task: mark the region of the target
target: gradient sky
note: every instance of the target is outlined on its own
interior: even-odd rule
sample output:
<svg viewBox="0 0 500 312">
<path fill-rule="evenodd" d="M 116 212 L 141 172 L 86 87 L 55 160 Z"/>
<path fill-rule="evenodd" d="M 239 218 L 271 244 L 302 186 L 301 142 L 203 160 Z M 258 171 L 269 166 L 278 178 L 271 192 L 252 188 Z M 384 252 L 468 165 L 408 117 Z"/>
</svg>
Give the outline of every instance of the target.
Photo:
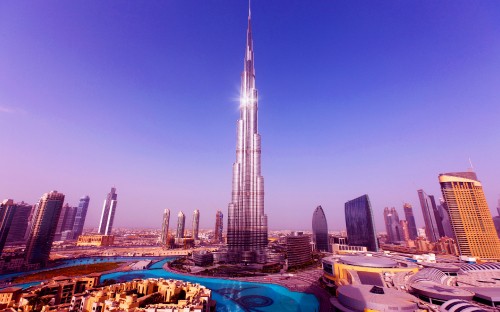
<svg viewBox="0 0 500 312">
<path fill-rule="evenodd" d="M 83 194 L 91 197 L 86 226 L 97 226 L 105 196 L 113 184 L 117 188 L 118 204 L 114 227 L 160 227 L 162 211 L 168 207 L 172 212 L 171 224 L 182 209 L 190 225 L 193 209 L 200 209 L 202 228 L 213 228 L 216 210 L 222 210 L 226 219 L 231 189 L 231 168 L 234 161 L 240 76 L 243 66 L 248 2 L 231 0 L 127 1 L 4 1 L 0 3 L 0 197 L 35 203 L 43 193 L 55 189 L 66 194 L 66 201 L 73 206 Z M 379 232 L 384 230 L 382 211 L 385 206 L 397 206 L 401 217 L 404 201 L 413 204 L 418 226 L 424 226 L 416 189 L 441 197 L 437 176 L 441 172 L 464 171 L 469 167 L 469 156 L 483 185 L 491 211 L 495 211 L 500 190 L 500 1 L 347 1 L 255 0 L 252 4 L 253 26 L 262 141 L 262 166 L 266 196 L 265 206 L 271 229 L 310 229 L 312 214 L 317 205 L 323 205 L 331 231 L 344 229 L 344 202 L 366 193 L 370 196 Z"/>
</svg>

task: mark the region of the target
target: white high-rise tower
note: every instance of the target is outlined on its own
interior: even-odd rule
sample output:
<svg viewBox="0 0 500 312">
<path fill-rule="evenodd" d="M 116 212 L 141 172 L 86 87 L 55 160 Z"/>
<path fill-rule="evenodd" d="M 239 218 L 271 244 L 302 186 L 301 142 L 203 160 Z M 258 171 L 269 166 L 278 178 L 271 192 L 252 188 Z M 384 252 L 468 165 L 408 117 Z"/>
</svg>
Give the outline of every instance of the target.
<svg viewBox="0 0 500 312">
<path fill-rule="evenodd" d="M 240 105 L 240 117 L 237 123 L 237 135 L 236 160 L 233 165 L 232 198 L 228 208 L 228 219 L 227 240 L 229 251 L 229 261 L 234 262 L 257 262 L 261 263 L 266 262 L 265 251 L 268 241 L 267 217 L 264 212 L 264 181 L 261 175 L 261 138 L 258 132 L 258 94 L 255 84 L 254 56 L 251 26 L 251 16 L 249 7 L 246 50 L 244 60 L 244 69 L 241 76 Z"/>
<path fill-rule="evenodd" d="M 107 197 L 104 202 L 98 233 L 102 235 L 111 235 L 117 204 L 117 199 L 116 188 L 112 186 L 110 193 L 108 193 Z"/>
</svg>

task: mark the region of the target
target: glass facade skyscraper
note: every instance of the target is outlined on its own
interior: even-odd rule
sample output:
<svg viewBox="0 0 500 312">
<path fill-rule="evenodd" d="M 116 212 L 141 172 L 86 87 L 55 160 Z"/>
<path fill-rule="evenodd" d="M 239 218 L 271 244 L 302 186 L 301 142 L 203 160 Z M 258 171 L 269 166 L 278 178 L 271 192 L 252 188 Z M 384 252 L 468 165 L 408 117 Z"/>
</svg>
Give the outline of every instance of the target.
<svg viewBox="0 0 500 312">
<path fill-rule="evenodd" d="M 349 245 L 356 246 L 365 246 L 368 251 L 378 251 L 378 245 L 374 220 L 371 206 L 368 195 L 366 194 L 355 199 L 349 201 L 345 203 L 345 218 L 348 241 Z"/>
<path fill-rule="evenodd" d="M 107 197 L 104 202 L 98 233 L 102 235 L 111 235 L 117 204 L 117 199 L 116 188 L 112 186 L 110 193 L 108 193 Z"/>
<path fill-rule="evenodd" d="M 460 255 L 476 257 L 487 260 L 500 260 L 500 241 L 496 232 L 491 214 L 483 190 L 482 185 L 474 172 L 454 172 L 439 175 L 439 180 L 444 200 L 445 200 L 450 219 L 451 225 L 455 235 Z"/>
<path fill-rule="evenodd" d="M 318 206 L 315 210 L 313 214 L 312 223 L 313 243 L 314 243 L 315 250 L 328 252 L 330 250 L 329 246 L 328 227 L 326 217 L 322 207 Z"/>
<path fill-rule="evenodd" d="M 402 241 L 402 236 L 400 221 L 398 214 L 395 208 L 393 207 L 389 209 L 390 208 L 386 207 L 384 209 L 384 218 L 387 234 L 387 242 L 392 243 L 394 243 Z"/>
<path fill-rule="evenodd" d="M 83 232 L 83 231 L 89 204 L 90 198 L 88 195 L 80 198 L 75 217 L 75 219 L 73 227 L 73 239 L 78 239 L 78 235 L 79 237 Z"/>
<path fill-rule="evenodd" d="M 266 249 L 268 242 L 268 235 L 267 216 L 264 212 L 264 180 L 261 174 L 261 137 L 258 131 L 258 93 L 256 87 L 255 78 L 253 42 L 251 27 L 251 16 L 249 10 L 246 44 L 246 50 L 244 60 L 244 67 L 241 77 L 240 102 L 240 117 L 237 123 L 237 135 L 236 160 L 233 165 L 232 192 L 231 201 L 228 206 L 228 217 L 227 234 L 228 256 L 230 262 L 251 262 L 266 263 Z"/>
<path fill-rule="evenodd" d="M 64 202 L 65 195 L 56 191 L 52 191 L 43 195 L 38 204 L 38 207 L 32 221 L 32 225 L 25 251 L 25 261 L 30 264 L 39 263 L 43 266 L 47 263 L 50 253 L 55 234 L 56 228 Z"/>
<path fill-rule="evenodd" d="M 67 231 L 72 231 L 74 224 L 75 219 L 77 210 L 77 207 L 72 207 L 67 204 L 65 204 L 62 209 L 59 220 L 58 221 L 57 227 L 56 229 L 55 240 L 61 240 L 62 232 Z M 70 238 L 74 236 L 69 234 Z"/>
<path fill-rule="evenodd" d="M 436 214 L 440 215 L 437 211 L 437 207 L 435 203 L 434 197 L 426 194 L 422 189 L 417 191 L 421 206 L 424 219 L 426 236 L 429 241 L 433 242 L 437 242 L 440 237 L 440 233 L 438 225 L 438 222 L 441 222 L 441 220 L 436 218 Z"/>
<path fill-rule="evenodd" d="M 407 221 L 409 238 L 414 241 L 418 236 L 417 229 L 412 206 L 408 203 L 404 203 L 403 207 L 406 221 Z"/>
<path fill-rule="evenodd" d="M 5 200 L 0 206 L 5 206 L 2 208 L 0 208 L 0 226 L 3 228 L 2 233 L 7 233 L 4 243 L 22 243 L 26 241 L 26 234 L 28 226 L 28 220 L 32 210 L 33 205 L 29 205 L 23 202 L 19 203 L 12 203 L 11 200 Z M 3 231 L 8 229 L 8 233 Z M 13 214 L 9 216 L 5 214 Z"/>
</svg>

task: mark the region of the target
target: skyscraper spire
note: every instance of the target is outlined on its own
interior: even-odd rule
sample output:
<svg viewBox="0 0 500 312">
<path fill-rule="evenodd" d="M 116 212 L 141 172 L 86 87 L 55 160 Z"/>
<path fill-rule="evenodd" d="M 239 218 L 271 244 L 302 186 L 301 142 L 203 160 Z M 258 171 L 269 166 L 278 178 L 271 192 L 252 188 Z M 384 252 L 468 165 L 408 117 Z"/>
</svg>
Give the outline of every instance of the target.
<svg viewBox="0 0 500 312">
<path fill-rule="evenodd" d="M 228 222 L 227 239 L 229 250 L 230 262 L 265 262 L 265 248 L 267 244 L 267 217 L 264 212 L 264 181 L 261 175 L 261 138 L 258 132 L 258 94 L 255 84 L 254 58 L 251 25 L 251 12 L 249 7 L 247 39 L 243 71 L 241 75 L 240 106 L 240 117 L 237 123 L 237 135 L 236 160 L 233 165 L 232 198 L 228 208 Z"/>
</svg>

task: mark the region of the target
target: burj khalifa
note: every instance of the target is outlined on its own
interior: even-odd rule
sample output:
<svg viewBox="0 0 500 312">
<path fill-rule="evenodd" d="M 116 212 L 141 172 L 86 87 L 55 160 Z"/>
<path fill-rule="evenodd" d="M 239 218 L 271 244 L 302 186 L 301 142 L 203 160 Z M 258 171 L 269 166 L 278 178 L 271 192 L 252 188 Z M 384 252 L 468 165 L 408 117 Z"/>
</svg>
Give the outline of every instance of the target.
<svg viewBox="0 0 500 312">
<path fill-rule="evenodd" d="M 267 216 L 264 212 L 264 182 L 261 172 L 261 137 L 258 131 L 258 94 L 255 84 L 254 56 L 251 25 L 251 13 L 249 8 L 246 48 L 244 60 L 244 69 L 241 75 L 240 106 L 240 117 L 237 123 L 236 161 L 233 165 L 232 192 L 232 198 L 228 208 L 228 218 L 227 241 L 229 262 L 249 262 L 266 263 L 265 249 L 268 243 L 268 235 Z"/>
</svg>

